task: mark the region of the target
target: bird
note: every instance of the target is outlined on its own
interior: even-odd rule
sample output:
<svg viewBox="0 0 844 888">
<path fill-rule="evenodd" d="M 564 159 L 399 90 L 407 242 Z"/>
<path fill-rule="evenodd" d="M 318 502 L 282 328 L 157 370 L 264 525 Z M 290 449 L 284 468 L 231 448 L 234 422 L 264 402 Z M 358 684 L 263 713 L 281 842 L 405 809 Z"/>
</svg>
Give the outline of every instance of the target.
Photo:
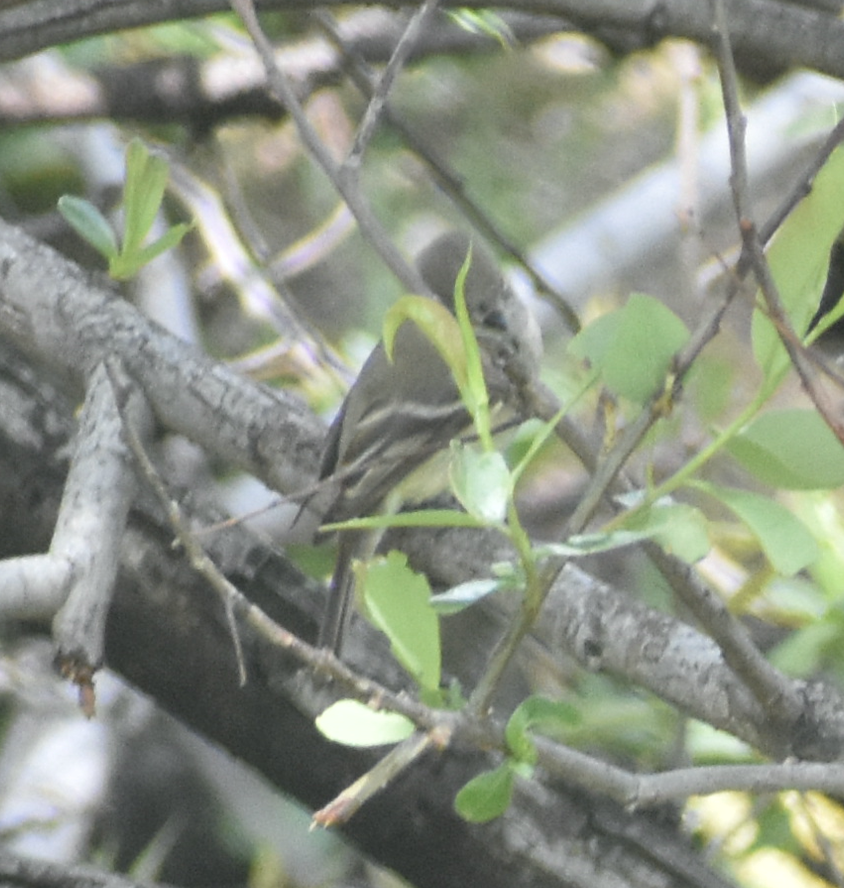
<svg viewBox="0 0 844 888">
<path fill-rule="evenodd" d="M 472 423 L 447 363 L 415 323 L 406 319 L 396 331 L 390 358 L 382 340 L 374 348 L 349 391 L 326 435 L 320 467 L 320 481 L 330 493 L 321 496 L 330 501 L 322 514 L 322 523 L 333 523 L 377 513 L 387 498 L 419 502 L 442 490 L 442 471 L 427 472 L 428 465 L 453 439 L 471 430 Z M 464 285 L 466 306 L 478 343 L 491 406 L 516 404 L 518 381 L 536 377 L 542 352 L 541 332 L 532 314 L 505 280 L 494 258 L 465 232 L 451 231 L 435 239 L 416 259 L 420 275 L 433 296 L 454 314 L 455 308 L 455 283 L 468 256 L 470 262 Z M 354 600 L 353 560 L 372 553 L 372 533 L 348 530 L 340 532 L 336 564 L 329 590 L 328 602 L 317 644 L 340 655 Z M 426 475 L 441 476 L 432 482 Z"/>
</svg>

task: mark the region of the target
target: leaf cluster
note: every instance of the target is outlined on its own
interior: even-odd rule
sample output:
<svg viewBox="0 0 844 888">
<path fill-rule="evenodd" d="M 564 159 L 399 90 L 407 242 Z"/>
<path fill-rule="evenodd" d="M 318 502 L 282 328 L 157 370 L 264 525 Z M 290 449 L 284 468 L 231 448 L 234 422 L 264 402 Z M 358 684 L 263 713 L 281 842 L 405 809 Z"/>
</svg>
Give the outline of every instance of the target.
<svg viewBox="0 0 844 888">
<path fill-rule="evenodd" d="M 107 260 L 109 276 L 119 281 L 132 279 L 146 265 L 161 254 L 177 246 L 193 226 L 187 223 L 181 223 L 168 227 L 162 235 L 150 243 L 146 242 L 162 206 L 169 172 L 167 162 L 161 157 L 150 152 L 140 139 L 134 138 L 126 149 L 126 172 L 122 198 L 123 222 L 122 239 L 101 211 L 87 199 L 66 194 L 58 200 L 58 210 L 75 231 Z"/>
</svg>

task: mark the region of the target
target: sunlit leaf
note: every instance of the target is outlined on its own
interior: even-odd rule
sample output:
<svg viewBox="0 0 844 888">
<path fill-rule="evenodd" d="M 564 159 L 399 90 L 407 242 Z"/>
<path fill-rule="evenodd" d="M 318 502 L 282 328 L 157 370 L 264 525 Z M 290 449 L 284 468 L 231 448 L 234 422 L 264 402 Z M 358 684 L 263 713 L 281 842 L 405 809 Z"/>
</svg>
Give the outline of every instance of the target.
<svg viewBox="0 0 844 888">
<path fill-rule="evenodd" d="M 367 747 L 398 743 L 411 735 L 415 729 L 413 722 L 399 713 L 380 711 L 376 711 L 356 700 L 344 699 L 333 704 L 316 718 L 315 723 L 319 731 L 328 739 L 347 746 Z"/>
<path fill-rule="evenodd" d="M 467 8 L 460 8 L 452 10 L 448 10 L 448 14 L 456 23 L 469 32 L 491 37 L 496 40 L 505 48 L 512 47 L 516 41 L 512 30 L 507 22 L 502 17 L 491 10 L 474 10 Z"/>
<path fill-rule="evenodd" d="M 472 515 L 455 509 L 423 509 L 413 511 L 351 519 L 341 522 L 328 523 L 322 526 L 323 531 L 377 529 L 395 527 L 484 527 L 485 523 Z"/>
<path fill-rule="evenodd" d="M 657 542 L 667 551 L 691 563 L 700 559 L 710 550 L 706 519 L 700 511 L 692 506 L 665 499 L 633 512 L 620 526 L 611 530 L 575 535 L 560 543 L 541 544 L 534 549 L 538 557 L 553 555 L 565 557 L 579 557 L 607 552 L 652 539 Z M 628 498 L 628 505 L 635 506 L 641 498 L 641 491 L 636 491 L 634 496 Z"/>
<path fill-rule="evenodd" d="M 141 264 L 145 265 L 164 252 L 177 246 L 188 232 L 194 227 L 192 223 L 181 223 L 170 227 L 157 240 L 141 249 L 138 254 Z"/>
<path fill-rule="evenodd" d="M 538 546 L 535 551 L 541 556 L 580 557 L 603 553 L 632 545 L 652 537 L 654 533 L 647 531 L 629 530 L 624 528 L 612 531 L 573 535 L 562 543 L 549 543 Z"/>
<path fill-rule="evenodd" d="M 472 605 L 502 588 L 501 579 L 485 578 L 465 582 L 445 592 L 431 597 L 430 602 L 435 611 L 442 616 L 457 613 Z"/>
</svg>

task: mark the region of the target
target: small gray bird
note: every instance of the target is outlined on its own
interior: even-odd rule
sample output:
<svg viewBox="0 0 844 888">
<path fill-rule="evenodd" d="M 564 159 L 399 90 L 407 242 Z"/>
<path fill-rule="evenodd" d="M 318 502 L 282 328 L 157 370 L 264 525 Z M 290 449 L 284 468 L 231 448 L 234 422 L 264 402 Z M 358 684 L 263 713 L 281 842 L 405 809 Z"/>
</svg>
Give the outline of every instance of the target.
<svg viewBox="0 0 844 888">
<path fill-rule="evenodd" d="M 322 458 L 320 478 L 325 480 L 334 497 L 323 518 L 324 524 L 375 514 L 385 499 L 398 490 L 402 499 L 419 501 L 444 488 L 441 470 L 433 487 L 421 479 L 426 474 L 424 466 L 454 438 L 470 430 L 472 424 L 449 369 L 438 352 L 414 323 L 405 321 L 396 334 L 391 362 L 380 342 L 364 364 L 328 432 Z M 452 232 L 438 238 L 416 259 L 421 276 L 434 295 L 454 313 L 454 285 L 471 247 L 471 262 L 464 286 L 467 308 L 480 347 L 491 404 L 513 406 L 516 390 L 513 378 L 532 379 L 538 371 L 542 347 L 538 326 L 530 312 L 505 282 L 494 260 L 462 233 Z M 318 643 L 339 653 L 352 608 L 354 585 L 352 562 L 372 547 L 365 531 L 342 531 L 327 609 Z"/>
</svg>

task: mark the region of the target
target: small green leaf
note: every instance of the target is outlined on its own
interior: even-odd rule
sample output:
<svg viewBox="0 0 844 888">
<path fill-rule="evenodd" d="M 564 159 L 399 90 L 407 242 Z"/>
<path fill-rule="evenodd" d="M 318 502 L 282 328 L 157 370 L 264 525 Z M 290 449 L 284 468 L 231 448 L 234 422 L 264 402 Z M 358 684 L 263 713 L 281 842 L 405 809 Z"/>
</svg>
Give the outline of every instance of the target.
<svg viewBox="0 0 844 888">
<path fill-rule="evenodd" d="M 785 576 L 790 576 L 813 563 L 820 555 L 817 543 L 805 524 L 786 508 L 770 497 L 732 488 L 726 488 L 703 482 L 695 482 L 695 487 L 708 493 L 719 500 L 738 516 L 755 536 L 774 569 Z"/>
<path fill-rule="evenodd" d="M 665 551 L 678 557 L 689 563 L 693 563 L 704 557 L 711 548 L 705 516 L 696 508 L 688 504 L 676 502 L 667 497 L 651 504 L 648 508 L 634 512 L 623 524 L 629 530 L 650 533 Z"/>
<path fill-rule="evenodd" d="M 136 254 L 130 254 L 120 253 L 112 258 L 109 264 L 109 275 L 112 279 L 120 281 L 129 280 L 136 275 L 142 264 L 138 263 Z"/>
<path fill-rule="evenodd" d="M 137 253 L 141 248 L 145 239 L 149 233 L 162 202 L 168 176 L 168 166 L 163 158 L 151 154 L 140 139 L 135 138 L 130 142 L 126 152 L 126 181 L 124 187 L 123 199 L 125 218 L 122 252 L 129 255 Z"/>
<path fill-rule="evenodd" d="M 562 730 L 580 722 L 581 716 L 578 709 L 565 701 L 553 701 L 541 696 L 535 695 L 524 700 L 513 713 L 507 723 L 505 733 L 507 744 L 512 754 L 517 760 L 533 764 L 536 760 L 536 748 L 529 732 L 537 729 L 541 732 L 550 732 L 558 735 Z"/>
<path fill-rule="evenodd" d="M 502 588 L 503 584 L 500 579 L 488 578 L 468 581 L 452 588 L 446 592 L 432 596 L 430 600 L 431 605 L 438 614 L 442 616 L 454 614 L 463 610 Z"/>
<path fill-rule="evenodd" d="M 320 530 L 327 532 L 342 530 L 359 530 L 398 527 L 484 527 L 485 523 L 463 511 L 447 509 L 424 509 L 389 515 L 372 516 L 325 524 Z"/>
<path fill-rule="evenodd" d="M 470 446 L 462 446 L 459 441 L 454 441 L 451 448 L 450 479 L 453 492 L 470 515 L 487 525 L 502 523 L 506 517 L 512 493 L 512 479 L 504 458 L 498 451 L 480 451 Z"/>
<path fill-rule="evenodd" d="M 706 555 L 710 548 L 706 519 L 700 511 L 691 506 L 669 500 L 662 500 L 636 512 L 625 520 L 623 525 L 610 531 L 574 535 L 562 543 L 543 544 L 535 548 L 536 557 L 560 556 L 565 557 L 578 557 L 603 553 L 652 539 L 659 543 L 666 551 L 692 563 Z M 636 499 L 640 498 L 641 492 L 636 491 Z"/>
<path fill-rule="evenodd" d="M 661 523 L 655 530 L 654 538 L 667 553 L 676 556 L 689 564 L 693 564 L 706 556 L 712 547 L 708 532 L 706 518 L 699 510 L 687 504 L 676 503 L 669 512 L 663 515 Z"/>
<path fill-rule="evenodd" d="M 117 255 L 118 247 L 116 236 L 110 224 L 97 207 L 87 200 L 71 195 L 63 195 L 58 202 L 58 210 L 75 232 L 97 250 L 100 254 L 109 259 Z"/>
<path fill-rule="evenodd" d="M 642 405 L 659 392 L 664 385 L 674 357 L 688 339 L 688 330 L 679 317 L 657 300 L 644 294 L 632 294 L 623 308 L 599 319 L 579 333 L 571 342 L 569 349 L 574 356 L 589 361 L 592 367 L 600 372 L 608 388 L 617 395 Z"/>
<path fill-rule="evenodd" d="M 505 762 L 496 769 L 482 773 L 464 785 L 455 798 L 455 809 L 462 818 L 473 823 L 484 823 L 496 818 L 506 811 L 511 801 L 514 781 L 514 772 L 509 762 Z"/>
<path fill-rule="evenodd" d="M 562 543 L 547 543 L 536 547 L 536 551 L 539 557 L 557 556 L 574 558 L 603 553 L 635 544 L 653 536 L 653 532 L 648 530 L 643 531 L 622 529 L 617 530 L 573 535 Z"/>
<path fill-rule="evenodd" d="M 472 10 L 465 8 L 460 8 L 448 11 L 448 15 L 460 26 L 471 33 L 488 36 L 498 41 L 503 48 L 510 48 L 516 44 L 515 35 L 507 22 L 499 15 L 489 10 Z"/>
<path fill-rule="evenodd" d="M 778 231 L 767 253 L 768 262 L 782 302 L 796 331 L 802 334 L 818 305 L 823 286 L 831 248 L 844 223 L 844 211 L 842 201 L 844 194 L 844 149 L 839 148 L 834 151 L 816 177 L 809 193 L 795 208 Z M 752 346 L 756 361 L 768 380 L 775 379 L 788 367 L 789 360 L 776 329 L 760 309 L 754 312 L 752 326 Z M 763 305 L 764 301 L 759 294 L 756 304 Z"/>
<path fill-rule="evenodd" d="M 728 442 L 727 448 L 745 467 L 763 482 L 774 487 L 790 489 L 830 489 L 844 485 L 844 448 L 819 414 L 815 410 L 786 409 L 770 411 L 759 416 L 744 430 Z"/>
<path fill-rule="evenodd" d="M 180 223 L 170 227 L 159 238 L 152 243 L 142 248 L 139 252 L 139 256 L 143 264 L 146 264 L 164 252 L 177 246 L 188 232 L 194 228 L 194 223 Z"/>
<path fill-rule="evenodd" d="M 494 448 L 491 434 L 489 398 L 483 371 L 483 364 L 477 339 L 467 306 L 465 294 L 465 283 L 472 261 L 471 246 L 455 281 L 454 294 L 455 314 L 462 338 L 466 360 L 467 377 L 465 390 L 461 388 L 461 396 L 466 407 L 473 419 L 474 426 L 484 450 L 492 452 Z"/>
<path fill-rule="evenodd" d="M 359 564 L 356 569 L 357 588 L 361 589 L 367 614 L 372 623 L 388 636 L 395 656 L 424 689 L 435 690 L 440 686 L 440 639 L 438 618 L 430 604 L 430 588 L 426 578 L 410 569 L 403 554 L 393 551 L 385 557 L 375 559 L 367 564 Z"/>
<path fill-rule="evenodd" d="M 407 718 L 399 713 L 380 711 L 376 711 L 356 700 L 344 699 L 333 704 L 316 718 L 315 723 L 319 731 L 328 739 L 347 746 L 360 747 L 369 747 L 398 743 L 410 736 L 415 729 L 414 724 Z"/>
<path fill-rule="evenodd" d="M 428 297 L 416 295 L 405 295 L 392 305 L 385 315 L 382 335 L 387 355 L 392 361 L 392 350 L 396 334 L 403 323 L 407 321 L 414 323 L 434 346 L 449 367 L 462 395 L 467 383 L 467 367 L 465 349 L 459 327 L 454 316 L 446 307 L 436 300 Z"/>
<path fill-rule="evenodd" d="M 622 318 L 620 310 L 615 310 L 597 318 L 581 330 L 570 342 L 568 350 L 573 357 L 583 361 L 588 361 L 594 371 L 600 372 L 606 361 L 621 328 Z"/>
</svg>

